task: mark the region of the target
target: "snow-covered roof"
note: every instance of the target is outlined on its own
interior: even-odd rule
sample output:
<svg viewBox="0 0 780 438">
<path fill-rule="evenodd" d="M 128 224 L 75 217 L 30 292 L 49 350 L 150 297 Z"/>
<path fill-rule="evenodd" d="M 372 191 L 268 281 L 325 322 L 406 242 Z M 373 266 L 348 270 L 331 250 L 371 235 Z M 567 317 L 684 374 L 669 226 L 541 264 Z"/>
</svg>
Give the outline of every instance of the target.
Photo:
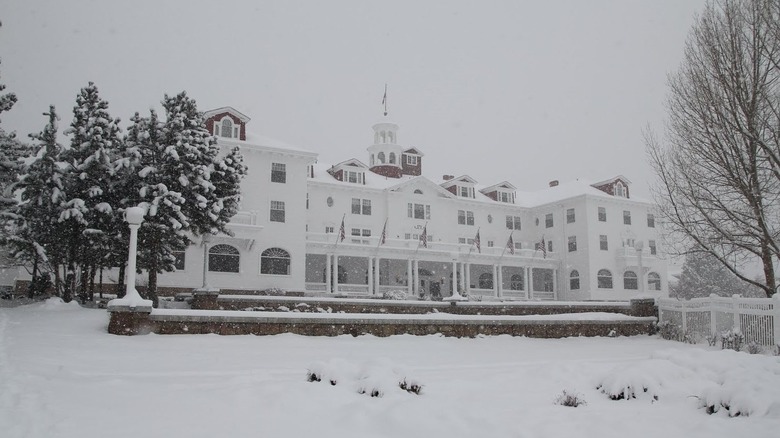
<svg viewBox="0 0 780 438">
<path fill-rule="evenodd" d="M 500 188 L 502 188 L 512 190 L 517 190 L 517 187 L 507 181 L 504 181 L 497 184 L 492 185 L 479 190 L 480 192 L 485 193 L 489 193 L 495 191 Z"/>
<path fill-rule="evenodd" d="M 316 158 L 318 154 L 309 150 L 283 142 L 273 138 L 262 135 L 247 133 L 245 142 L 236 138 L 231 138 L 217 137 L 219 143 L 240 145 L 243 148 L 249 148 L 268 149 L 283 153 L 288 152 L 311 156 Z"/>
<path fill-rule="evenodd" d="M 355 167 L 367 170 L 370 168 L 359 160 L 353 158 L 339 163 L 332 166 L 334 169 L 338 169 L 346 167 Z"/>
<path fill-rule="evenodd" d="M 607 184 L 613 183 L 619 180 L 627 184 L 631 184 L 632 183 L 629 179 L 622 175 L 617 175 L 617 176 L 601 181 L 592 183 L 593 186 L 601 186 Z"/>
<path fill-rule="evenodd" d="M 416 148 L 412 147 L 405 150 L 404 151 L 405 154 L 412 154 L 417 155 L 421 157 L 425 155 L 424 154 Z"/>
<path fill-rule="evenodd" d="M 466 174 L 458 177 L 443 181 L 441 184 L 441 186 L 446 188 L 459 182 L 464 182 L 470 184 L 475 184 L 478 182 Z"/>
<path fill-rule="evenodd" d="M 203 113 L 204 118 L 207 119 L 214 116 L 225 112 L 230 113 L 239 118 L 242 122 L 247 123 L 251 120 L 249 117 L 230 106 L 221 107 L 216 109 L 209 110 Z"/>
</svg>

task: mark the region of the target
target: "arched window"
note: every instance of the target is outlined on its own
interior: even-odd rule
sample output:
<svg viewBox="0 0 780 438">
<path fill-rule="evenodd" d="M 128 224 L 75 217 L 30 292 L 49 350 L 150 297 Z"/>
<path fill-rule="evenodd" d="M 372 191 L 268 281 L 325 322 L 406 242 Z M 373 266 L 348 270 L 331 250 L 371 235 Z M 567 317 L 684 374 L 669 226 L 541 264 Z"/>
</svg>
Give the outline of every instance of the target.
<svg viewBox="0 0 780 438">
<path fill-rule="evenodd" d="M 570 274 L 570 290 L 579 290 L 580 288 L 580 279 L 579 274 L 577 270 L 572 270 Z"/>
<path fill-rule="evenodd" d="M 414 194 L 423 194 L 423 192 L 419 189 L 415 189 L 414 192 Z"/>
<path fill-rule="evenodd" d="M 479 276 L 479 288 L 482 289 L 493 289 L 493 277 L 492 273 L 484 273 Z"/>
<path fill-rule="evenodd" d="M 226 118 L 222 119 L 221 124 L 221 135 L 222 137 L 231 138 L 233 137 L 233 123 L 231 119 L 226 117 Z"/>
<path fill-rule="evenodd" d="M 285 250 L 280 248 L 269 248 L 261 253 L 261 274 L 280 275 L 290 275 L 290 267 L 291 261 L 289 253 Z"/>
<path fill-rule="evenodd" d="M 384 152 L 379 152 L 377 156 L 377 158 L 380 164 L 384 164 L 385 162 L 385 156 Z"/>
<path fill-rule="evenodd" d="M 626 271 L 624 274 L 624 289 L 631 290 L 638 290 L 638 285 L 637 274 L 632 271 Z"/>
<path fill-rule="evenodd" d="M 605 269 L 598 270 L 597 277 L 598 288 L 608 289 L 612 289 L 613 285 L 612 279 L 612 275 L 610 271 Z"/>
<path fill-rule="evenodd" d="M 240 264 L 240 253 L 235 247 L 224 244 L 219 244 L 209 248 L 209 256 L 208 265 L 209 271 L 216 272 L 221 272 L 238 273 Z"/>
<path fill-rule="evenodd" d="M 390 152 L 389 155 L 389 161 L 388 159 L 389 164 L 395 164 L 396 162 L 396 155 L 394 152 Z"/>
<path fill-rule="evenodd" d="M 380 139 L 382 144 L 386 143 L 386 136 L 385 131 L 381 131 L 380 135 Z"/>
<path fill-rule="evenodd" d="M 661 279 L 659 274 L 654 272 L 650 272 L 649 274 L 648 272 L 648 290 L 652 290 L 659 291 L 661 290 Z"/>
<path fill-rule="evenodd" d="M 622 182 L 618 181 L 615 185 L 615 195 L 619 197 L 626 197 L 626 192 L 625 187 Z"/>
<path fill-rule="evenodd" d="M 515 274 L 511 276 L 510 283 L 510 290 L 523 290 L 524 285 L 523 276 L 522 274 Z"/>
<path fill-rule="evenodd" d="M 393 132 L 388 132 L 388 143 L 394 143 L 394 136 Z"/>
</svg>

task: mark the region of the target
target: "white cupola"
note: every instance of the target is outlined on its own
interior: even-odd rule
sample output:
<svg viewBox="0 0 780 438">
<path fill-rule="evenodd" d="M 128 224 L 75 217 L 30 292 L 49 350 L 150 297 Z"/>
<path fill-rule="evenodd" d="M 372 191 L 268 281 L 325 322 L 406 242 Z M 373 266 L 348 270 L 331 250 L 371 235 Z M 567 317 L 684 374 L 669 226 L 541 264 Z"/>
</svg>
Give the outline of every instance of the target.
<svg viewBox="0 0 780 438">
<path fill-rule="evenodd" d="M 372 172 L 389 177 L 398 178 L 401 176 L 403 152 L 403 148 L 398 144 L 398 136 L 399 126 L 395 123 L 391 121 L 385 116 L 381 121 L 373 125 L 374 137 L 374 143 L 367 148 L 369 155 L 369 165 Z"/>
</svg>

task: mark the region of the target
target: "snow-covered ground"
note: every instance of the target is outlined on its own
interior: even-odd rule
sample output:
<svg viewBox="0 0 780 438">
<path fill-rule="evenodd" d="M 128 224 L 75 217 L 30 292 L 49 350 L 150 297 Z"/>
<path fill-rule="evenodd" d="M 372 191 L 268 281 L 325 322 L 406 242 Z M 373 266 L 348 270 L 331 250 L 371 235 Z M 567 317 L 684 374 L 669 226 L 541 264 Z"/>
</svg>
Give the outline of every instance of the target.
<svg viewBox="0 0 780 438">
<path fill-rule="evenodd" d="M 108 315 L 104 310 L 88 310 L 54 301 L 0 310 L 0 437 L 339 437 L 700 437 L 775 437 L 780 429 L 780 357 L 723 351 L 661 340 L 656 337 L 539 339 L 515 338 L 508 336 L 462 339 L 435 336 L 343 337 L 181 335 L 122 337 L 106 334 Z M 725 408 L 710 416 L 700 406 L 702 400 L 721 401 L 733 411 L 742 410 L 750 416 L 729 417 Z M 554 404 L 564 390 L 578 394 L 588 404 L 575 408 Z M 624 388 L 636 389 L 636 399 L 613 401 L 598 388 L 612 394 L 625 393 Z M 400 389 L 396 381 L 423 384 L 420 396 Z M 322 381 L 307 382 L 310 371 Z M 376 389 L 383 397 L 369 397 Z"/>
</svg>

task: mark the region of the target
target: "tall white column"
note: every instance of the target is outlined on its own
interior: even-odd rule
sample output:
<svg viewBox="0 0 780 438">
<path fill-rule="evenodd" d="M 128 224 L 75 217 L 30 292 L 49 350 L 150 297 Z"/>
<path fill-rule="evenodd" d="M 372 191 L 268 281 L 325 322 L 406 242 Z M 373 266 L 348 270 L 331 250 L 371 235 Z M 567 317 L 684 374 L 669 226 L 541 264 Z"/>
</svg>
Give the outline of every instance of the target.
<svg viewBox="0 0 780 438">
<path fill-rule="evenodd" d="M 557 280 L 558 271 L 556 268 L 553 273 L 553 286 L 554 300 L 558 300 L 558 278 Z"/>
<path fill-rule="evenodd" d="M 498 273 L 497 267 L 498 266 L 494 264 L 492 267 L 493 271 L 493 276 L 494 295 L 495 297 L 499 297 L 500 285 L 499 286 L 500 277 Z"/>
<path fill-rule="evenodd" d="M 532 274 L 533 268 L 528 266 L 527 271 L 527 291 L 528 291 L 527 295 L 528 300 L 533 299 L 533 279 Z"/>
<path fill-rule="evenodd" d="M 414 296 L 419 296 L 419 260 L 414 260 L 413 263 L 412 275 L 413 287 L 413 292 Z"/>
<path fill-rule="evenodd" d="M 333 255 L 334 264 L 334 268 L 335 274 L 333 279 L 334 285 L 333 292 L 338 294 L 339 290 L 339 280 L 338 276 L 339 272 L 338 267 L 338 260 L 339 256 L 336 254 Z"/>
<path fill-rule="evenodd" d="M 413 292 L 413 283 L 414 285 L 413 276 L 413 263 L 412 259 L 408 259 L 407 266 L 407 291 L 410 296 Z"/>
<path fill-rule="evenodd" d="M 497 284 L 496 282 L 497 290 L 497 296 L 500 297 L 503 295 L 503 276 L 502 269 L 501 265 L 496 265 L 497 279 Z"/>
<path fill-rule="evenodd" d="M 469 263 L 465 263 L 466 270 L 465 275 L 465 279 L 466 285 L 465 289 L 468 295 L 469 293 L 470 295 L 471 285 L 470 268 L 471 264 Z"/>
<path fill-rule="evenodd" d="M 373 268 L 373 264 L 374 258 L 369 256 L 368 259 L 367 283 L 368 292 L 369 296 L 374 294 L 374 289 Z"/>
<path fill-rule="evenodd" d="M 326 289 L 326 293 L 332 293 L 332 258 L 331 254 L 326 254 L 325 278 Z"/>
<path fill-rule="evenodd" d="M 375 294 L 379 293 L 380 289 L 380 258 L 376 256 L 374 264 L 375 268 L 374 283 L 374 292 Z"/>
<path fill-rule="evenodd" d="M 452 288 L 451 295 L 455 295 L 458 291 L 457 290 L 457 262 L 453 260 L 452 265 Z"/>
<path fill-rule="evenodd" d="M 465 268 L 466 264 L 464 263 L 459 263 L 460 274 L 461 273 L 459 282 L 461 290 L 462 290 L 465 295 L 468 295 L 467 289 L 465 285 Z"/>
</svg>

